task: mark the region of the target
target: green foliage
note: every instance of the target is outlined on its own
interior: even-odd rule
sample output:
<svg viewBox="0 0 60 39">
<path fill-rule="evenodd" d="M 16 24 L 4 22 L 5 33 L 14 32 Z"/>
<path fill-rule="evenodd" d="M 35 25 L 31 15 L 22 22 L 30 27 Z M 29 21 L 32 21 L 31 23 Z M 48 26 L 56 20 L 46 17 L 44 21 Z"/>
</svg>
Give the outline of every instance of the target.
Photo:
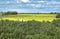
<svg viewBox="0 0 60 39">
<path fill-rule="evenodd" d="M 60 13 L 58 14 L 57 14 L 56 18 L 60 18 Z"/>
<path fill-rule="evenodd" d="M 2 14 L 5 15 L 14 15 L 19 14 L 15 11 L 11 12 L 9 11 Z"/>
<path fill-rule="evenodd" d="M 23 20 L 22 22 L 18 21 L 11 21 L 5 20 L 1 20 L 0 23 L 0 39 L 60 39 L 60 20 L 55 20 L 52 22 L 48 22 L 50 21 L 45 22 L 43 21 L 44 22 L 33 21 L 35 20 L 24 22 Z"/>
</svg>

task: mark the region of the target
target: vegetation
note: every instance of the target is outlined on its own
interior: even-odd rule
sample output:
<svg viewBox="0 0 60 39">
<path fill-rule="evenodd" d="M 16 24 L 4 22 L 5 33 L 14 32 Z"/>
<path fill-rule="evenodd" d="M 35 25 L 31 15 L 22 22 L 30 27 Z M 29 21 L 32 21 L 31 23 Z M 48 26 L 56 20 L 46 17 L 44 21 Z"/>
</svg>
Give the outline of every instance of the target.
<svg viewBox="0 0 60 39">
<path fill-rule="evenodd" d="M 3 15 L 14 15 L 18 14 L 16 11 L 12 12 L 8 11 L 8 12 L 3 13 Z"/>
<path fill-rule="evenodd" d="M 18 14 L 15 12 L 14 13 L 16 13 L 16 14 L 13 14 L 13 12 L 6 12 L 6 13 L 4 13 L 2 12 L 2 13 L 0 13 L 0 39 L 60 39 L 60 19 L 57 18 L 56 17 L 59 17 L 60 15 L 59 14 L 57 15 L 57 14 L 52 14 L 51 12 L 50 14 Z M 24 21 L 24 20 L 26 20 Z M 3 13 L 3 14 L 2 13 Z M 59 15 L 59 16 L 58 16 Z"/>
<path fill-rule="evenodd" d="M 54 20 L 55 18 L 56 20 L 56 15 L 58 14 L 19 14 L 15 15 L 3 15 L 2 18 L 3 20 L 7 20 L 16 21 L 20 21 L 18 20 L 22 21 L 20 20 L 29 21 L 33 20 L 40 21 L 50 21 L 50 22 Z"/>
<path fill-rule="evenodd" d="M 60 18 L 60 13 L 58 14 L 57 14 L 56 18 Z"/>
<path fill-rule="evenodd" d="M 60 39 L 60 20 L 54 20 L 53 22 L 49 22 L 49 21 L 46 22 L 42 21 L 44 22 L 34 21 L 35 20 L 25 22 L 21 21 L 11 21 L 5 20 L 1 20 L 0 23 L 0 39 Z"/>
</svg>

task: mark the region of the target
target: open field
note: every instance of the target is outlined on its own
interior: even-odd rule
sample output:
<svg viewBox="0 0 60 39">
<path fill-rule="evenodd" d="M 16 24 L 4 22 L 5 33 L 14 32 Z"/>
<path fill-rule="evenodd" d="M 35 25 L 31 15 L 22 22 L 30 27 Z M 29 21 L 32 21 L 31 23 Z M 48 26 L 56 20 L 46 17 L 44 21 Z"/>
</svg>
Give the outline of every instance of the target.
<svg viewBox="0 0 60 39">
<path fill-rule="evenodd" d="M 0 19 L 1 21 L 0 21 L 0 39 L 60 39 L 60 18 L 56 18 L 57 14 L 17 14 L 17 15 L 0 15 Z M 49 22 L 49 21 L 52 21 L 52 22 Z M 55 21 L 54 19 L 56 19 Z M 46 20 L 47 22 L 45 22 Z M 31 21 L 31 20 L 33 20 Z M 22 20 L 23 20 L 23 21 Z M 36 21 L 35 21 L 36 20 Z M 53 20 L 54 20 L 54 21 Z M 21 22 L 22 21 L 22 22 Z M 41 21 L 42 21 L 42 22 Z"/>
<path fill-rule="evenodd" d="M 22 21 L 24 22 L 16 21 L 12 21 L 4 20 L 6 21 L 2 20 L 0 22 L 0 39 L 60 39 L 60 20 L 55 20 L 51 22 L 46 21 L 48 22 L 33 21 L 35 20 L 29 21 Z"/>
<path fill-rule="evenodd" d="M 56 17 L 57 14 L 18 14 L 16 15 L 2 15 L 2 18 L 1 16 L 0 21 L 1 19 L 6 20 L 19 21 L 23 21 L 21 20 L 26 21 L 32 20 L 41 21 L 52 21 L 57 18 Z"/>
</svg>

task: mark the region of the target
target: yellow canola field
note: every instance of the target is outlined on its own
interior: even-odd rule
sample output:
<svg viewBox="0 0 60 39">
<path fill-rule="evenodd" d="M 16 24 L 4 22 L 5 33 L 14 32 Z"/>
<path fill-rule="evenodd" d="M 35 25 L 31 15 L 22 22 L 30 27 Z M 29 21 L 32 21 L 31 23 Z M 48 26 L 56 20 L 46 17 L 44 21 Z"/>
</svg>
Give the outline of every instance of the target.
<svg viewBox="0 0 60 39">
<path fill-rule="evenodd" d="M 17 21 L 23 21 L 21 20 L 26 21 L 34 20 L 37 21 L 54 21 L 52 20 L 56 19 L 56 14 L 19 14 L 17 15 L 12 15 L 14 16 L 10 15 L 11 16 L 8 15 L 3 17 L 2 19 L 4 20 Z"/>
</svg>

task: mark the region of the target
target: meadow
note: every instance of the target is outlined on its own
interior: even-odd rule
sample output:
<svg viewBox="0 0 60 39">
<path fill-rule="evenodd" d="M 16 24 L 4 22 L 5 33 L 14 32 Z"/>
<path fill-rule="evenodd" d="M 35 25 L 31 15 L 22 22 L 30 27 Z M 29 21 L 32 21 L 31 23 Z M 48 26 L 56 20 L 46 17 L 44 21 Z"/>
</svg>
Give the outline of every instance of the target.
<svg viewBox="0 0 60 39">
<path fill-rule="evenodd" d="M 50 22 L 54 20 L 55 18 L 56 20 L 56 15 L 58 14 L 19 14 L 15 15 L 3 15 L 2 18 L 4 20 L 17 21 L 23 21 L 21 20 L 25 21 L 29 21 L 33 20 L 38 21 L 50 21 Z"/>
</svg>

